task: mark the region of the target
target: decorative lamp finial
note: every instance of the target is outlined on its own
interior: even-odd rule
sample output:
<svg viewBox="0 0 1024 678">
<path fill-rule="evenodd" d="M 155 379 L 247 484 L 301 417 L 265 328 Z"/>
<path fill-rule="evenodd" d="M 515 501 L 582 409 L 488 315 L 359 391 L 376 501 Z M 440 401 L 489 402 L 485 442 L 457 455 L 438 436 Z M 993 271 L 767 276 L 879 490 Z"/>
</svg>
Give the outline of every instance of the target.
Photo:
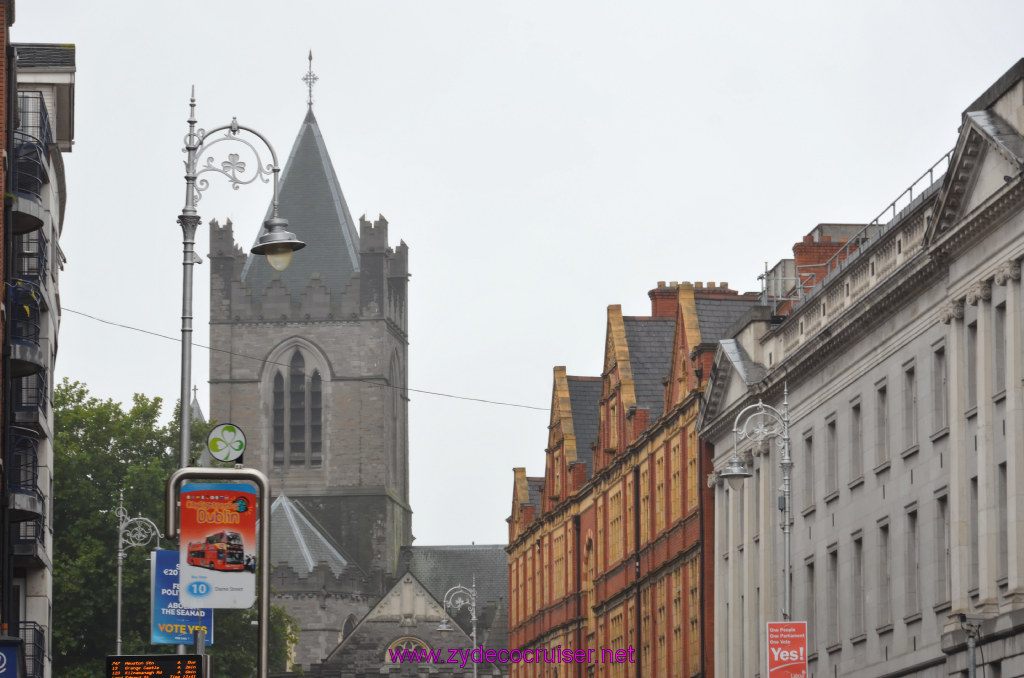
<svg viewBox="0 0 1024 678">
<path fill-rule="evenodd" d="M 309 67 L 307 72 L 302 79 L 307 85 L 308 89 L 308 96 L 307 103 L 310 108 L 312 107 L 313 99 L 313 86 L 319 79 L 312 70 L 312 53 L 310 49 L 308 58 L 309 62 Z"/>
</svg>

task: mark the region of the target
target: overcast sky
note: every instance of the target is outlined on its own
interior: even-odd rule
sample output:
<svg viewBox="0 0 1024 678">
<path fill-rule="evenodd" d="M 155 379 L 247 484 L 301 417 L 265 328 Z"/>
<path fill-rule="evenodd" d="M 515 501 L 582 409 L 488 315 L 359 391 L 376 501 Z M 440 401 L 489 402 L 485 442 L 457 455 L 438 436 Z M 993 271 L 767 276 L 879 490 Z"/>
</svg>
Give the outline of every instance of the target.
<svg viewBox="0 0 1024 678">
<path fill-rule="evenodd" d="M 305 114 L 307 53 L 313 51 L 315 113 L 353 215 L 387 216 L 393 245 L 402 239 L 410 245 L 410 388 L 530 406 L 513 407 L 413 393 L 410 408 L 411 498 L 417 544 L 504 543 L 515 466 L 542 476 L 553 368 L 562 364 L 574 375 L 600 375 L 608 304 L 621 304 L 626 315 L 649 314 L 647 291 L 659 281 L 726 281 L 743 291 L 759 289 L 756 276 L 820 222 L 867 222 L 954 145 L 962 111 L 1023 55 L 1024 2 L 707 2 L 273 1 L 17 0 L 13 41 L 76 44 L 75 150 L 65 157 L 69 197 L 61 246 L 68 259 L 60 284 L 63 309 L 56 377 L 83 381 L 96 396 L 128 403 L 135 392 L 165 398 L 167 417 L 179 393 L 180 353 L 176 342 L 100 323 L 79 313 L 173 337 L 180 337 L 182 165 L 190 86 L 196 85 L 199 127 L 213 128 L 237 118 L 269 137 L 284 161 Z M 206 258 L 209 220 L 232 218 L 239 242 L 253 241 L 271 196 L 268 186 L 248 186 L 234 192 L 224 180 L 203 194 L 198 251 Z M 208 343 L 209 268 L 196 267 L 196 343 Z M 208 352 L 197 347 L 193 377 L 207 413 Z"/>
</svg>

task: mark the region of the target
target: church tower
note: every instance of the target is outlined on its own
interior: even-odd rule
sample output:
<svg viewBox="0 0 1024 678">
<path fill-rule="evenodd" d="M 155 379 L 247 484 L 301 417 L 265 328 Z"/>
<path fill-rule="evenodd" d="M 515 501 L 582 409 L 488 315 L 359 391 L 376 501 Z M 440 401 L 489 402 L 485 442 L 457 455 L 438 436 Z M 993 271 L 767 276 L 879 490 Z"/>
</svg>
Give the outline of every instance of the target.
<svg viewBox="0 0 1024 678">
<path fill-rule="evenodd" d="M 411 543 L 411 511 L 408 498 L 407 311 L 408 249 L 404 242 L 390 247 L 387 220 L 353 222 L 309 99 L 309 107 L 280 177 L 279 212 L 306 247 L 296 253 L 289 267 L 281 273 L 235 242 L 231 222 L 210 227 L 211 304 L 210 419 L 238 424 L 247 435 L 246 466 L 261 469 L 271 480 L 275 497 L 286 497 L 332 546 L 380 587 L 399 574 L 399 550 Z"/>
</svg>

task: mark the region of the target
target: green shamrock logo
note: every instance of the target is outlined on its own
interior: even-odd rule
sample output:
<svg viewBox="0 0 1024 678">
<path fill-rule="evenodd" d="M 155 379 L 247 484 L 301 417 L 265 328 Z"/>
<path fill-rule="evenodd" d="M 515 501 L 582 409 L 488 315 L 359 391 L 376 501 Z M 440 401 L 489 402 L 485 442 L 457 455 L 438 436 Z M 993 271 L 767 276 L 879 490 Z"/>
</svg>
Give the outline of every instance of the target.
<svg viewBox="0 0 1024 678">
<path fill-rule="evenodd" d="M 233 461 L 243 454 L 245 446 L 245 437 L 241 430 L 232 424 L 225 424 L 216 427 L 210 434 L 208 441 L 208 448 L 214 458 L 220 461 Z"/>
</svg>

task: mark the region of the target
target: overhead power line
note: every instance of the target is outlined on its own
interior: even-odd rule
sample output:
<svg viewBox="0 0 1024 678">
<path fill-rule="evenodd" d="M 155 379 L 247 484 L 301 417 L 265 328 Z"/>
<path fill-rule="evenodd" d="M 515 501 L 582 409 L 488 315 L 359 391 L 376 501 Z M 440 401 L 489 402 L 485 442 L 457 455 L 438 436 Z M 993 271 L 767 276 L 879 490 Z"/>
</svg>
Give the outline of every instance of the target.
<svg viewBox="0 0 1024 678">
<path fill-rule="evenodd" d="M 379 387 L 407 391 L 421 394 L 493 405 L 543 411 L 548 411 L 549 408 L 465 396 L 421 389 L 409 388 L 404 389 L 400 387 L 368 379 L 355 378 L 349 380 L 357 381 Z M 100 323 L 173 341 L 180 344 L 181 338 L 167 335 L 102 318 L 66 307 L 62 307 L 62 311 L 85 317 Z M 249 359 L 268 364 L 290 367 L 286 364 L 258 357 L 212 347 L 193 342 L 193 346 L 228 355 Z"/>
</svg>

